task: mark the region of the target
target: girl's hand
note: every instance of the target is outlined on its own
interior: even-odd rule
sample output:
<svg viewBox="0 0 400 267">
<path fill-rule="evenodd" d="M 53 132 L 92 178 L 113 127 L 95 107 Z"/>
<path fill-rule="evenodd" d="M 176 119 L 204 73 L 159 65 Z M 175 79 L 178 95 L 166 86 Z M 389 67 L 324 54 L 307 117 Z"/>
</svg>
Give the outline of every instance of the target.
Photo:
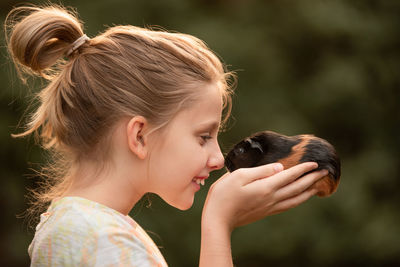
<svg viewBox="0 0 400 267">
<path fill-rule="evenodd" d="M 276 214 L 297 206 L 316 194 L 316 190 L 309 187 L 318 180 L 327 174 L 326 170 L 316 172 L 312 172 L 299 179 L 300 176 L 315 169 L 318 165 L 314 161 L 297 165 L 284 171 L 282 165 L 278 163 L 270 164 L 252 168 L 247 168 L 239 169 L 231 173 L 227 173 L 214 183 L 210 188 L 204 208 L 203 212 L 202 223 L 210 226 L 221 227 L 230 232 L 235 228 L 261 219 L 269 215 Z"/>
<path fill-rule="evenodd" d="M 222 267 L 233 266 L 231 251 L 230 235 L 234 228 L 259 220 L 269 215 L 276 214 L 294 207 L 302 203 L 317 193 L 316 189 L 309 188 L 318 180 L 327 174 L 326 170 L 310 173 L 299 179 L 304 174 L 317 168 L 317 164 L 309 162 L 297 165 L 287 170 L 283 170 L 283 165 L 275 163 L 252 168 L 247 168 L 239 169 L 231 173 L 227 173 L 214 183 L 210 189 L 203 210 L 201 239 L 200 266 L 218 266 Z"/>
</svg>

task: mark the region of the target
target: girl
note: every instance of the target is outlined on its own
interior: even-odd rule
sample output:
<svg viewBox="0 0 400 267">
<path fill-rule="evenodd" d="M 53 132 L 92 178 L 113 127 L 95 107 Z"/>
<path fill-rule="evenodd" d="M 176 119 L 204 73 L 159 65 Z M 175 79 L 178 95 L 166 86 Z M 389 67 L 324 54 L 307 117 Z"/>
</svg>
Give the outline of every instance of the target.
<svg viewBox="0 0 400 267">
<path fill-rule="evenodd" d="M 45 148 L 52 152 L 54 162 L 48 185 L 36 193 L 38 208 L 42 204 L 51 203 L 46 212 L 42 214 L 29 250 L 32 266 L 167 266 L 156 246 L 143 230 L 128 214 L 143 195 L 149 192 L 155 193 L 171 205 L 184 211 L 192 206 L 195 194 L 208 177 L 210 172 L 224 167 L 224 160 L 217 141 L 217 134 L 230 113 L 231 91 L 228 82 L 233 76 L 202 41 L 190 35 L 151 30 L 132 26 L 116 26 L 91 39 L 86 36 L 75 14 L 60 6 L 51 5 L 42 7 L 22 7 L 12 10 L 6 20 L 7 40 L 9 51 L 24 82 L 27 74 L 39 75 L 49 82 L 38 95 L 39 105 L 30 118 L 26 131 L 16 136 L 38 134 Z M 316 163 L 304 163 L 284 171 L 281 164 L 273 164 L 227 173 L 212 185 L 203 208 L 200 259 L 200 266 L 232 266 L 230 236 L 234 228 L 286 210 L 299 205 L 316 193 L 310 186 L 325 175 L 327 171 L 309 172 L 317 167 Z M 308 172 L 302 179 L 296 179 Z"/>
</svg>

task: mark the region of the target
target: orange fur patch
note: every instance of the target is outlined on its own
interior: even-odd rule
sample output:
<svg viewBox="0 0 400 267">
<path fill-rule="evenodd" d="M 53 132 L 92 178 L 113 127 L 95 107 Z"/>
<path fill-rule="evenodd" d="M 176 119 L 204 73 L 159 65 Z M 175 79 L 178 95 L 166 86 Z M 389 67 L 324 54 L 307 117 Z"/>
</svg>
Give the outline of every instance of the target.
<svg viewBox="0 0 400 267">
<path fill-rule="evenodd" d="M 312 188 L 316 188 L 317 190 L 317 195 L 320 197 L 324 197 L 328 196 L 332 194 L 336 191 L 338 185 L 339 184 L 334 182 L 330 175 L 326 175 L 328 176 L 325 176 L 312 185 Z"/>
<path fill-rule="evenodd" d="M 301 135 L 301 141 L 298 145 L 293 146 L 291 154 L 287 157 L 279 160 L 278 162 L 284 166 L 284 169 L 287 169 L 296 165 L 299 164 L 300 160 L 305 152 L 305 146 L 308 144 L 309 140 L 315 137 L 311 135 Z M 328 196 L 332 194 L 337 190 L 338 182 L 334 183 L 334 179 L 332 179 L 329 174 L 322 178 L 312 185 L 312 188 L 317 188 L 317 195 L 320 197 L 324 197 Z"/>
<path fill-rule="evenodd" d="M 308 143 L 308 142 L 311 138 L 310 136 L 306 135 L 302 135 L 301 138 L 301 142 L 298 144 L 292 147 L 292 153 L 287 157 L 279 160 L 278 162 L 282 164 L 284 167 L 284 169 L 287 169 L 296 165 L 297 165 L 304 154 L 304 148 Z"/>
</svg>

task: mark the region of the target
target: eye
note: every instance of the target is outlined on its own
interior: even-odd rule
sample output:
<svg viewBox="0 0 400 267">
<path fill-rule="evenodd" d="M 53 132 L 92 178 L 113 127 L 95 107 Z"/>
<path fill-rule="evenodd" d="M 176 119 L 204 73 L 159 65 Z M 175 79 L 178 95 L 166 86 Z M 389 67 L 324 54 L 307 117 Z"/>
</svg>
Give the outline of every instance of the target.
<svg viewBox="0 0 400 267">
<path fill-rule="evenodd" d="M 240 147 L 235 150 L 235 154 L 238 155 L 243 154 L 245 151 L 246 150 L 242 147 Z"/>
<path fill-rule="evenodd" d="M 212 139 L 212 136 L 208 135 L 205 135 L 200 137 L 205 141 Z"/>
<path fill-rule="evenodd" d="M 200 137 L 202 142 L 200 143 L 205 144 L 208 140 L 212 139 L 212 136 L 208 135 L 203 135 L 201 136 Z"/>
</svg>

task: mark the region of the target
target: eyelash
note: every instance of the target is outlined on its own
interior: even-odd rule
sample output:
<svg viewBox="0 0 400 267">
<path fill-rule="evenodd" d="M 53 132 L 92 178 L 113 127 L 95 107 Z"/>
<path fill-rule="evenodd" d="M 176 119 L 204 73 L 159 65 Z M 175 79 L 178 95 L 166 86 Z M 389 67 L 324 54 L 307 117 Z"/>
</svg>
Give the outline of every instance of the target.
<svg viewBox="0 0 400 267">
<path fill-rule="evenodd" d="M 213 138 L 211 137 L 213 136 L 207 135 L 202 135 L 204 136 L 200 136 L 202 140 L 204 143 Z"/>
</svg>

